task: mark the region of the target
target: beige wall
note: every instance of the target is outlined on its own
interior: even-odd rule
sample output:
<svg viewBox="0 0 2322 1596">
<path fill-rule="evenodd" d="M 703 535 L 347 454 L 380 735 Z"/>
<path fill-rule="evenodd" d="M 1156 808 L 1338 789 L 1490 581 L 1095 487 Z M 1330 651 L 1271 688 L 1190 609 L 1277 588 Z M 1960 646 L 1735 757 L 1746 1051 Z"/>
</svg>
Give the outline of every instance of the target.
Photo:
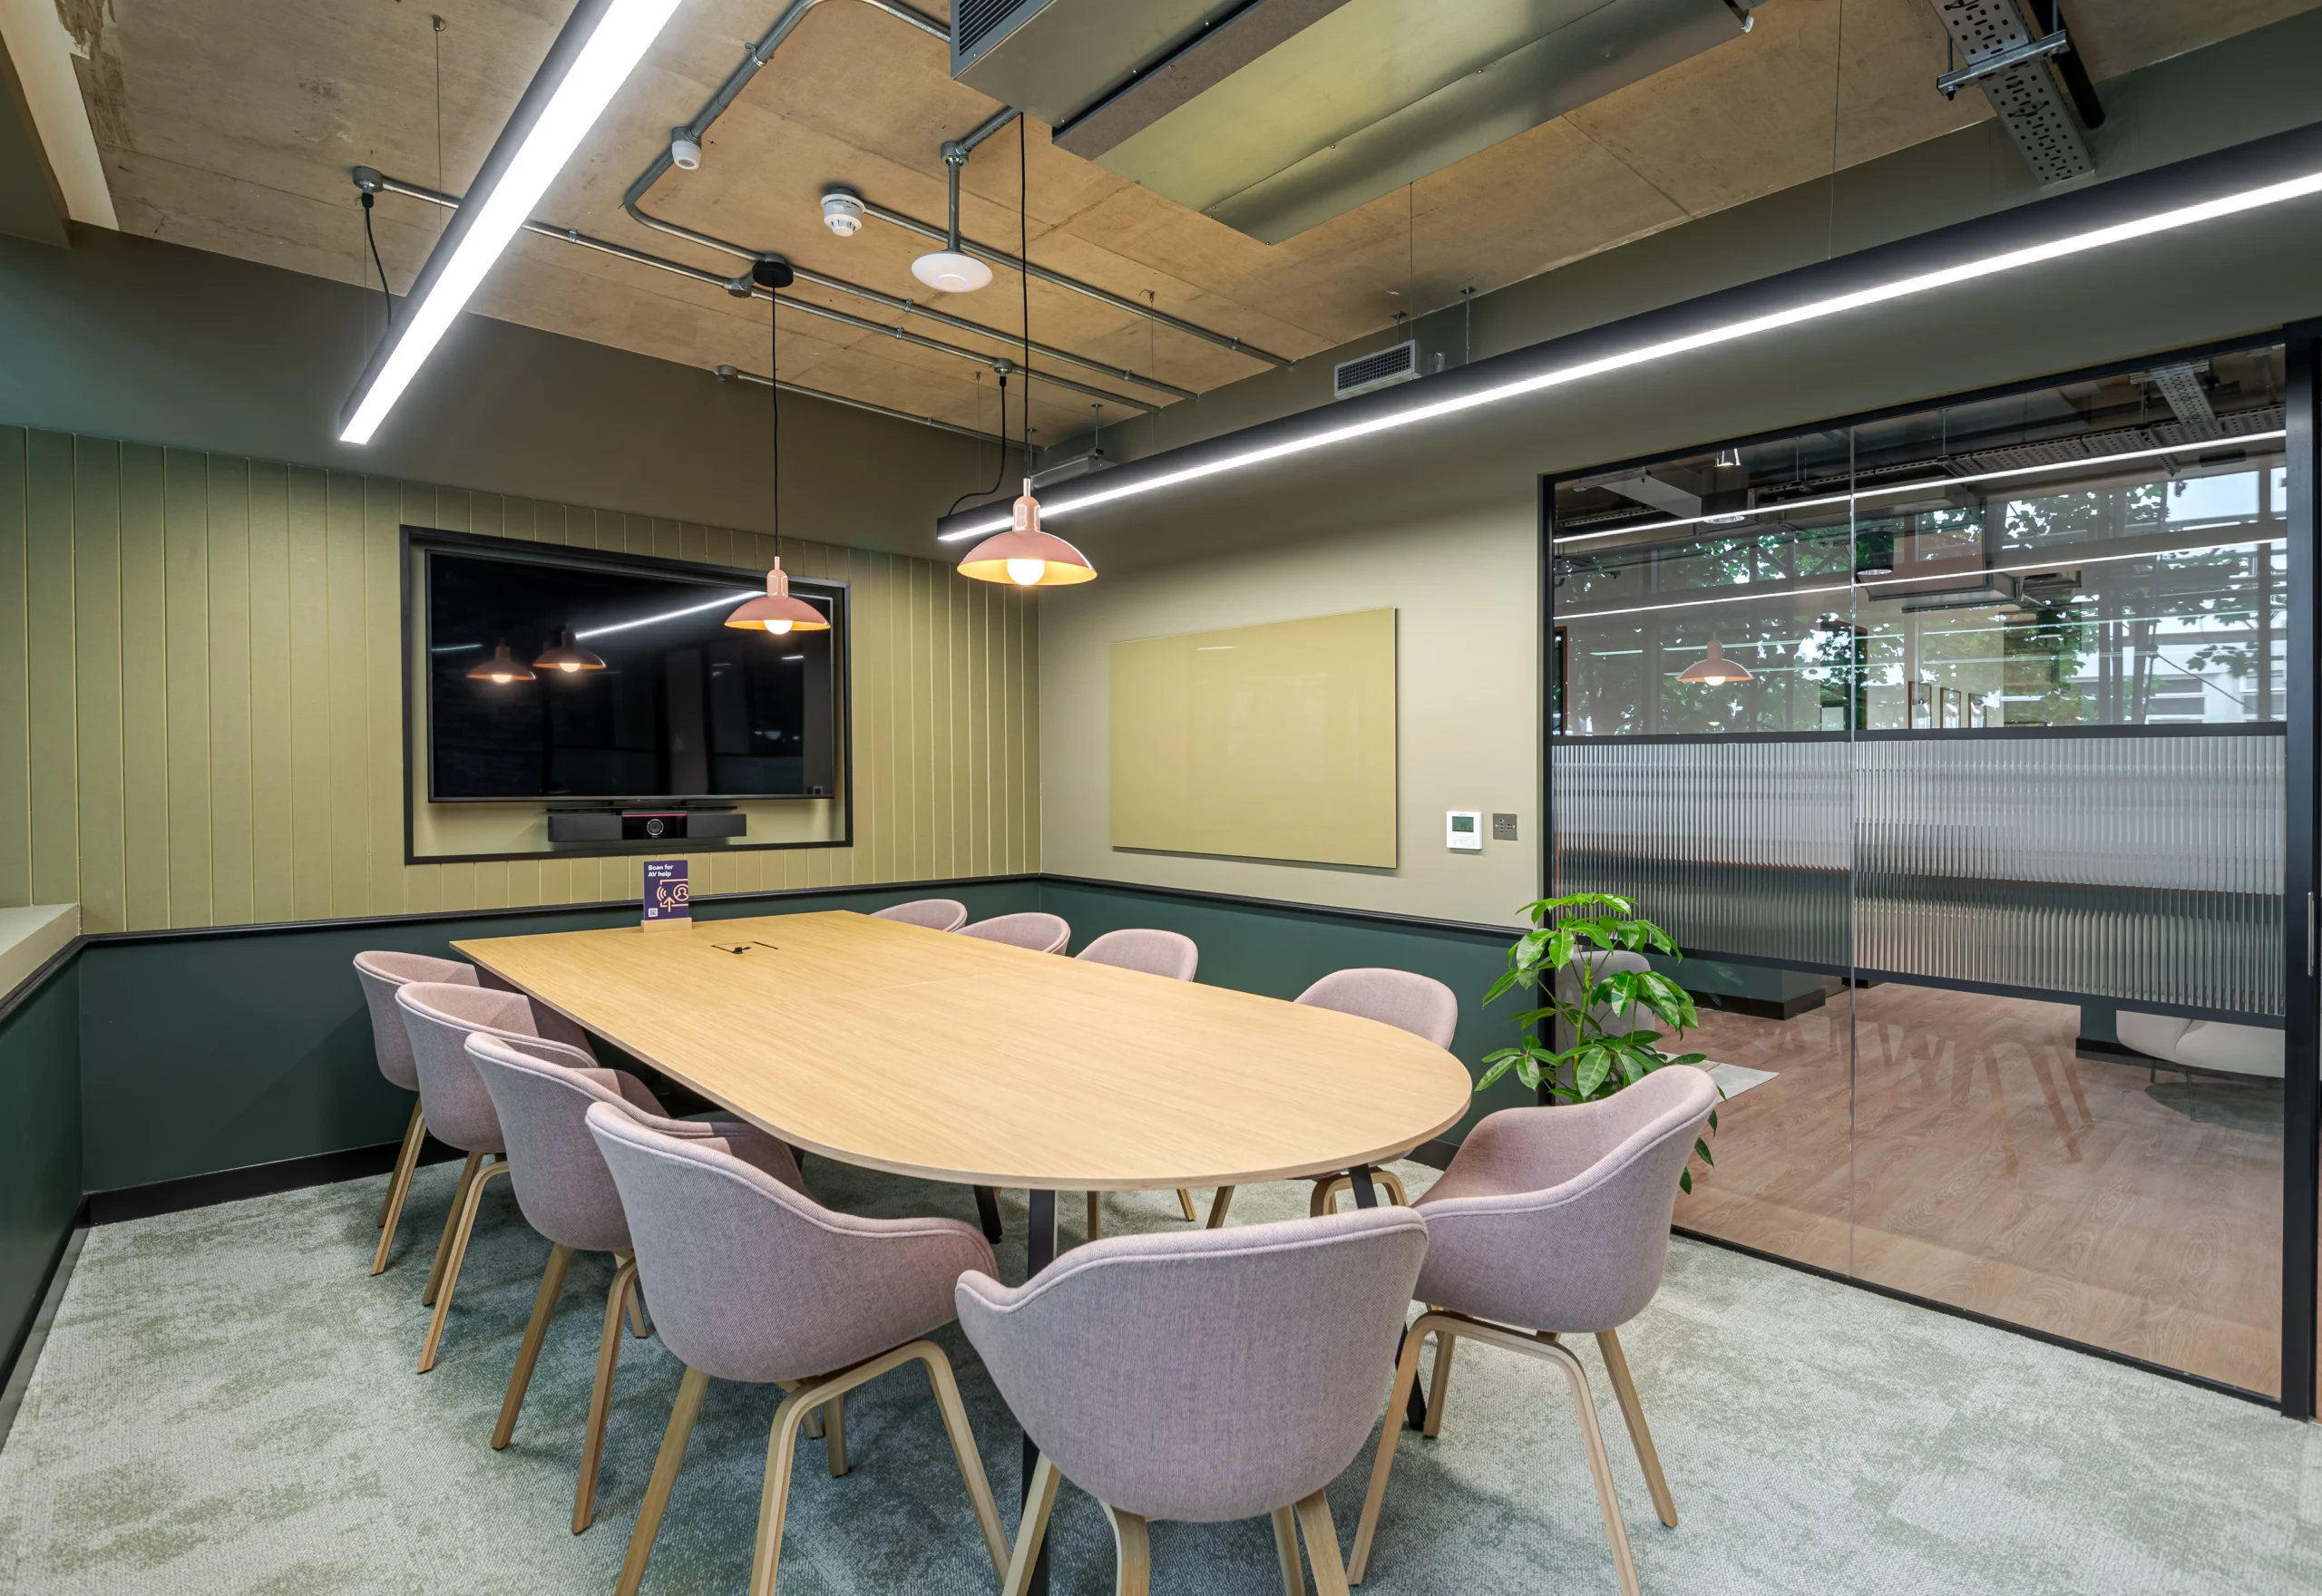
<svg viewBox="0 0 2322 1596">
<path fill-rule="evenodd" d="M 397 530 L 402 523 L 758 568 L 771 556 L 770 539 L 723 528 L 64 433 L 0 426 L 0 906 L 79 900 L 88 933 L 618 900 L 639 891 L 636 858 L 404 865 Z M 926 560 L 790 540 L 785 565 L 853 584 L 854 847 L 698 855 L 696 890 L 718 893 L 1030 871 L 1038 868 L 1037 630 L 1031 602 Z"/>
<path fill-rule="evenodd" d="M 1486 923 L 1513 921 L 1538 882 L 1537 525 L 1528 503 L 1399 528 L 1139 571 L 1043 595 L 1039 602 L 1043 868 L 1050 872 Z M 1108 649 L 1115 641 L 1379 608 L 1398 608 L 1400 866 L 1380 870 L 1114 850 L 1108 842 Z M 1444 812 L 1453 808 L 1517 813 L 1519 842 L 1488 842 L 1480 854 L 1452 854 L 1444 848 Z"/>
</svg>

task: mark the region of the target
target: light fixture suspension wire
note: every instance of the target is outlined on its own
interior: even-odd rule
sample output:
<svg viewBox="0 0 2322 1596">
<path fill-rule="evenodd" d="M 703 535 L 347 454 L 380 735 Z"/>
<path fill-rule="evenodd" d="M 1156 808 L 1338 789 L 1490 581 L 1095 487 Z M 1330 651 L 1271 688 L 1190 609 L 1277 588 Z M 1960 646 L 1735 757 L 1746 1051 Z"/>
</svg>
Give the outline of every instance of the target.
<svg viewBox="0 0 2322 1596">
<path fill-rule="evenodd" d="M 394 301 L 386 273 L 376 245 L 373 226 L 374 195 L 367 189 L 360 194 L 366 238 L 373 262 L 378 272 L 388 326 L 392 329 L 395 319 Z"/>
<path fill-rule="evenodd" d="M 1020 135 L 1020 259 L 1025 268 L 1020 271 L 1023 344 L 1022 366 L 1028 381 L 1021 405 L 1024 429 L 1023 470 L 1028 479 L 1034 472 L 1030 443 L 1029 390 L 1031 379 L 1029 295 L 1029 244 L 1028 118 L 1020 114 L 1016 119 Z"/>
<path fill-rule="evenodd" d="M 769 391 L 772 413 L 772 453 L 774 562 L 777 567 L 780 561 L 782 533 L 781 522 L 780 396 L 778 354 L 778 308 L 773 292 L 769 290 Z"/>
<path fill-rule="evenodd" d="M 1000 491 L 1006 473 L 1006 396 L 1009 374 L 1003 361 L 998 374 L 999 388 L 999 414 L 995 433 L 997 446 L 994 482 L 987 490 L 971 488 L 956 498 L 946 514 L 956 513 L 963 502 L 971 498 L 990 498 Z M 980 392 L 981 370 L 975 374 L 979 387 L 977 409 L 979 423 L 981 419 Z M 1029 404 L 1029 383 L 1025 404 Z"/>
</svg>

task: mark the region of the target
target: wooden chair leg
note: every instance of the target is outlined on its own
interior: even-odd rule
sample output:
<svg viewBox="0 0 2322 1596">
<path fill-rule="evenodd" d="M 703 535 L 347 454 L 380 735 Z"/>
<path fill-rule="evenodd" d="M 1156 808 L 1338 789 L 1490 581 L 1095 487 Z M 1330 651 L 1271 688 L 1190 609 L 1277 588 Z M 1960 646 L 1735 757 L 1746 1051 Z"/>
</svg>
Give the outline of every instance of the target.
<svg viewBox="0 0 2322 1596">
<path fill-rule="evenodd" d="M 377 1222 L 382 1233 L 376 1251 L 370 1273 L 375 1276 L 385 1270 L 420 1151 L 426 1136 L 424 1114 L 416 1101 L 382 1204 Z"/>
<path fill-rule="evenodd" d="M 1235 1189 L 1230 1185 L 1216 1189 L 1205 1228 L 1213 1229 L 1222 1228 Z"/>
<path fill-rule="evenodd" d="M 1456 1337 L 1447 1325 L 1439 1324 L 1436 1333 L 1436 1351 L 1430 1383 L 1428 1413 L 1422 1434 L 1425 1438 L 1434 1438 L 1439 1435 L 1456 1341 Z"/>
<path fill-rule="evenodd" d="M 1342 1190 L 1352 1190 L 1348 1176 L 1339 1175 L 1316 1181 L 1310 1198 L 1310 1217 L 1319 1217 L 1335 1212 L 1338 1192 Z"/>
<path fill-rule="evenodd" d="M 616 1588 L 616 1596 L 636 1596 L 689 1437 L 698 1413 L 709 1377 L 689 1366 L 682 1377 L 659 1452 L 640 1507 Z M 618 1311 L 609 1311 L 609 1318 L 618 1328 Z"/>
<path fill-rule="evenodd" d="M 821 1409 L 828 1471 L 832 1478 L 844 1477 L 849 1472 L 850 1466 L 846 1450 L 844 1410 L 844 1396 L 832 1397 Z"/>
<path fill-rule="evenodd" d="M 945 1353 L 935 1343 L 922 1340 L 905 1348 L 925 1365 L 942 1420 L 996 1574 L 1005 1578 L 1010 1567 L 1010 1551 L 956 1378 Z M 1050 1485 L 1051 1504 L 1055 1486 Z"/>
<path fill-rule="evenodd" d="M 1199 1217 L 1190 1189 L 1178 1188 L 1176 1193 L 1179 1197 L 1184 1219 L 1189 1223 L 1197 1221 Z"/>
<path fill-rule="evenodd" d="M 1592 1394 L 1583 1367 L 1575 1356 L 1559 1343 L 1544 1340 L 1541 1354 L 1565 1372 L 1586 1449 L 1623 1596 L 1641 1596 L 1638 1580 Z"/>
<path fill-rule="evenodd" d="M 1273 1510 L 1271 1516 L 1286 1596 L 1306 1596 L 1306 1586 L 1301 1565 L 1294 1508 L 1286 1506 Z"/>
<path fill-rule="evenodd" d="M 823 1389 L 819 1384 L 810 1384 L 785 1397 L 773 1418 L 749 1587 L 750 1596 L 772 1596 L 778 1572 L 787 1494 L 800 1427 L 809 1406 L 806 1397 Z"/>
<path fill-rule="evenodd" d="M 457 1280 L 480 1204 L 491 1178 L 509 1173 L 509 1165 L 503 1156 L 482 1170 L 470 1184 L 457 1217 L 456 1230 L 438 1291 L 417 1371 L 429 1372 L 434 1365 Z"/>
<path fill-rule="evenodd" d="M 581 1533 L 593 1523 L 593 1509 L 607 1427 L 611 1387 L 615 1376 L 625 1299 L 635 1290 L 636 1268 L 633 1257 L 620 1258 L 607 1299 L 600 1334 L 600 1350 L 592 1387 L 572 1515 L 572 1533 Z"/>
<path fill-rule="evenodd" d="M 1312 1571 L 1317 1596 L 1351 1596 L 1347 1572 L 1341 1557 L 1331 1509 L 1323 1493 L 1318 1491 L 1296 1504 L 1294 1511 L 1304 1537 L 1308 1562 Z M 1400 1427 L 1390 1423 L 1388 1427 L 1390 1435 Z"/>
<path fill-rule="evenodd" d="M 646 1319 L 640 1284 L 634 1281 L 634 1271 L 632 1267 L 632 1282 L 629 1292 L 628 1320 L 631 1335 L 638 1338 L 647 1338 L 650 1334 L 650 1327 Z M 617 1251 L 613 1255 L 617 1264 L 633 1263 L 633 1253 Z"/>
<path fill-rule="evenodd" d="M 504 1449 L 509 1444 L 550 1322 L 570 1264 L 572 1249 L 559 1243 L 551 1247 L 491 1440 L 493 1450 Z"/>
<path fill-rule="evenodd" d="M 1147 1521 L 1140 1516 L 1101 1503 L 1114 1531 L 1117 1548 L 1117 1596 L 1150 1596 L 1150 1559 Z"/>
<path fill-rule="evenodd" d="M 1615 1331 L 1598 1332 L 1596 1338 L 1659 1519 L 1665 1527 L 1675 1528 L 1679 1523 L 1678 1514 L 1649 1430 L 1624 1354 Z"/>
<path fill-rule="evenodd" d="M 1386 1416 L 1350 1557 L 1345 1561 L 1346 1578 L 1352 1583 L 1361 1583 L 1364 1578 L 1388 1480 L 1391 1471 L 1398 1439 L 1404 1427 L 1402 1417 L 1416 1381 L 1420 1349 L 1425 1340 L 1442 1322 L 1435 1315 L 1424 1315 L 1407 1330 L 1386 1409 Z"/>
<path fill-rule="evenodd" d="M 1410 1206 L 1407 1190 L 1399 1175 L 1390 1169 L 1382 1165 L 1375 1168 L 1373 1173 L 1378 1182 L 1385 1187 L 1388 1195 L 1393 1204 L 1406 1207 Z"/>
<path fill-rule="evenodd" d="M 1002 1596 L 1026 1596 L 1061 1480 L 1050 1459 L 1044 1454 L 1038 1458 L 1020 1519 L 1019 1533 L 1002 1577 Z"/>
<path fill-rule="evenodd" d="M 1086 1194 L 1087 1222 L 1086 1227 L 1086 1240 L 1091 1241 L 1101 1239 L 1101 1204 L 1099 1192 L 1092 1191 Z"/>
<path fill-rule="evenodd" d="M 447 1212 L 444 1228 L 422 1298 L 422 1306 L 432 1307 L 438 1295 L 453 1235 L 457 1226 L 458 1217 L 483 1162 L 483 1154 L 469 1153 L 466 1157 Z"/>
</svg>

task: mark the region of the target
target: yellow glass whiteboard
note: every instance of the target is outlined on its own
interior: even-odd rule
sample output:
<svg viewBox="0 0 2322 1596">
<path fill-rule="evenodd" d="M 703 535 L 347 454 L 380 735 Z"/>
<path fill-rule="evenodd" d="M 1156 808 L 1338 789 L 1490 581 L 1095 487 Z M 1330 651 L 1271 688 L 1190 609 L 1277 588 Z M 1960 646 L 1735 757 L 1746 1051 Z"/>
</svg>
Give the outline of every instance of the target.
<svg viewBox="0 0 2322 1596">
<path fill-rule="evenodd" d="M 1396 611 L 1382 609 L 1113 644 L 1110 657 L 1110 835 L 1113 847 L 1388 868 L 1397 865 Z"/>
</svg>

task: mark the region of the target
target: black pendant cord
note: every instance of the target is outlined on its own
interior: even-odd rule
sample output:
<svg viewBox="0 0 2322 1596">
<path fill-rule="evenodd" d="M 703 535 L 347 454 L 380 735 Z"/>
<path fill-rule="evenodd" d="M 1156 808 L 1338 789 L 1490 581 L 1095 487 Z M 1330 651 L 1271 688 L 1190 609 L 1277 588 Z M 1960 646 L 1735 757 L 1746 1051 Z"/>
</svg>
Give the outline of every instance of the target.
<svg viewBox="0 0 2322 1596">
<path fill-rule="evenodd" d="M 366 241 L 380 279 L 389 327 L 394 326 L 394 302 L 386 274 L 376 246 L 372 216 L 374 195 L 366 190 L 360 195 Z"/>
<path fill-rule="evenodd" d="M 1029 481 L 1033 472 L 1030 436 L 1029 390 L 1031 377 L 1029 298 L 1029 248 L 1028 118 L 1020 112 L 1016 119 L 1020 135 L 1020 277 L 1023 340 L 1022 368 L 1026 375 L 1026 385 L 1020 404 L 1023 423 L 1022 465 L 1024 477 Z"/>
<path fill-rule="evenodd" d="M 946 515 L 955 513 L 970 499 L 988 499 L 999 493 L 1004 482 L 1006 472 L 1005 453 L 1007 437 L 1006 413 L 1006 399 L 1009 373 L 1002 369 L 998 375 L 1000 398 L 998 429 L 1000 444 L 993 484 L 986 490 L 971 489 L 956 498 Z"/>
<path fill-rule="evenodd" d="M 769 389 L 772 411 L 773 521 L 774 559 L 778 565 L 781 552 L 781 482 L 780 389 L 778 376 L 778 304 L 769 290 Z"/>
</svg>

